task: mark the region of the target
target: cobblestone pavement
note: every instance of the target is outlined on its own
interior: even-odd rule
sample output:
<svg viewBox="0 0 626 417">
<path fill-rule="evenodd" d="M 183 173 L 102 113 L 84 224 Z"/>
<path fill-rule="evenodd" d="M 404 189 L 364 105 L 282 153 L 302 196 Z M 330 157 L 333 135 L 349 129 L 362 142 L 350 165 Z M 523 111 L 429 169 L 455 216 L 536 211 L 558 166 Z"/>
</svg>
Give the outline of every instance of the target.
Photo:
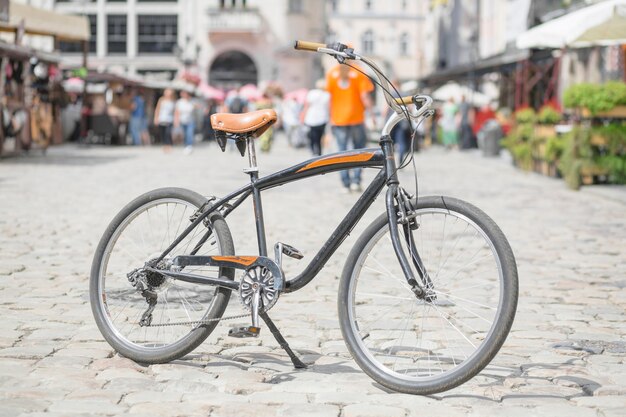
<svg viewBox="0 0 626 417">
<path fill-rule="evenodd" d="M 283 296 L 270 313 L 286 337 L 311 368 L 297 372 L 266 329 L 258 340 L 225 338 L 229 323 L 222 324 L 193 354 L 169 364 L 144 367 L 115 354 L 97 331 L 88 302 L 88 275 L 96 243 L 115 213 L 138 194 L 160 186 L 182 186 L 208 194 L 222 195 L 247 181 L 241 170 L 246 162 L 235 152 L 219 153 L 216 147 L 198 146 L 192 155 L 184 156 L 179 148 L 167 156 L 158 148 L 147 149 L 62 146 L 50 149 L 46 157 L 36 154 L 0 160 L 0 416 L 74 415 L 213 416 L 403 416 L 429 414 L 451 416 L 626 416 L 626 207 L 622 188 L 601 193 L 568 191 L 563 182 L 520 172 L 501 160 L 484 159 L 476 153 L 445 152 L 437 148 L 419 154 L 420 193 L 453 195 L 476 204 L 493 217 L 507 235 L 516 254 L 520 275 L 520 303 L 512 332 L 496 359 L 477 377 L 450 392 L 424 397 L 390 393 L 362 373 L 349 356 L 340 335 L 336 305 L 338 279 L 347 253 L 364 227 L 384 208 L 379 200 L 311 285 L 300 292 Z M 340 193 L 338 173 L 274 189 L 263 195 L 269 242 L 286 241 L 312 256 L 357 197 Z M 250 206 L 228 218 L 239 254 L 254 254 L 255 238 Z M 270 155 L 260 154 L 261 175 L 307 158 L 308 153 L 277 146 Z M 286 273 L 291 276 L 301 268 L 295 260 L 287 260 Z"/>
</svg>

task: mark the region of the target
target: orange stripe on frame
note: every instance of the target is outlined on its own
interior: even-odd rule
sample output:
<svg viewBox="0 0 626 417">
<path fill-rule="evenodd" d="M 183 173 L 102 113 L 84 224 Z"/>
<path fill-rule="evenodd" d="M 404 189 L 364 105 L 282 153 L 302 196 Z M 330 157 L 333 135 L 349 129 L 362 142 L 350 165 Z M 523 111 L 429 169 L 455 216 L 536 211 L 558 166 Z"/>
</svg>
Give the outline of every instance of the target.
<svg viewBox="0 0 626 417">
<path fill-rule="evenodd" d="M 256 256 L 213 256 L 212 259 L 219 262 L 230 262 L 240 264 L 246 266 L 248 266 L 255 262 L 259 258 Z"/>
<path fill-rule="evenodd" d="M 346 155 L 334 156 L 321 159 L 312 162 L 299 169 L 299 170 L 295 172 L 300 172 L 319 167 L 343 163 L 350 162 L 363 162 L 368 161 L 373 158 L 376 152 L 361 152 L 356 154 L 350 155 Z"/>
</svg>

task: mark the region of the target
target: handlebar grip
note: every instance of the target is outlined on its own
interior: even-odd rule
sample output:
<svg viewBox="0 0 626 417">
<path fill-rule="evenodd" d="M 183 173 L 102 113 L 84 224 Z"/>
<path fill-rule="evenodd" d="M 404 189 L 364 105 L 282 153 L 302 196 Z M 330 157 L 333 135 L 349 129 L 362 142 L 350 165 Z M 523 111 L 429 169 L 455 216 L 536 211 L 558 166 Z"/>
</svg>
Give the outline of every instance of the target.
<svg viewBox="0 0 626 417">
<path fill-rule="evenodd" d="M 413 104 L 413 96 L 407 96 L 403 97 L 397 98 L 394 99 L 397 104 L 400 105 L 408 105 Z"/>
<path fill-rule="evenodd" d="M 317 52 L 319 48 L 325 48 L 326 44 L 319 43 L 315 42 L 296 40 L 294 45 L 294 49 L 299 50 Z"/>
</svg>

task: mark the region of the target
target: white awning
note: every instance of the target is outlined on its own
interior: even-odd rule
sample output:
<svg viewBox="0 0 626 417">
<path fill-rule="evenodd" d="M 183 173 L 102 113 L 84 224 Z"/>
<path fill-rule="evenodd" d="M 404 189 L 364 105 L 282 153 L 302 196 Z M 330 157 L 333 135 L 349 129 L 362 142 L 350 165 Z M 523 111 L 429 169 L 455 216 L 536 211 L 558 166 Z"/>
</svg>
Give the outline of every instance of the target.
<svg viewBox="0 0 626 417">
<path fill-rule="evenodd" d="M 7 30 L 14 31 L 20 26 L 22 21 L 25 33 L 35 35 L 50 36 L 54 36 L 61 40 L 82 41 L 90 40 L 90 27 L 87 17 L 66 15 L 12 1 L 11 0 L 9 8 L 9 21 L 6 23 L 0 23 L 0 30 Z"/>
<path fill-rule="evenodd" d="M 553 48 L 558 49 L 566 47 L 576 48 L 597 45 L 612 45 L 626 43 L 626 0 L 606 0 L 596 4 L 580 9 L 532 28 L 519 36 L 515 42 L 518 49 L 543 48 Z"/>
</svg>

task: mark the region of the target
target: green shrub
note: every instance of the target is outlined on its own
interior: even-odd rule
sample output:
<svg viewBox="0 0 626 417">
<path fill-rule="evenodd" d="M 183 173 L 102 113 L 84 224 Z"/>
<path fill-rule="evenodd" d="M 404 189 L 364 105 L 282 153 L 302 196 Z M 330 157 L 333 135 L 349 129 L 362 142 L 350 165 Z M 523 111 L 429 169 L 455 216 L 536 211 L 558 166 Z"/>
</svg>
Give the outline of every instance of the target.
<svg viewBox="0 0 626 417">
<path fill-rule="evenodd" d="M 591 135 L 590 129 L 582 127 L 577 127 L 564 136 L 564 145 L 562 154 L 558 166 L 567 184 L 573 189 L 579 189 L 581 184 L 581 173 L 582 167 L 593 165 L 593 151 L 590 143 Z"/>
<path fill-rule="evenodd" d="M 555 162 L 559 160 L 563 152 L 565 146 L 566 140 L 565 136 L 555 136 L 551 137 L 546 140 L 546 146 L 545 150 L 544 159 L 548 162 Z"/>
<path fill-rule="evenodd" d="M 544 124 L 556 124 L 561 121 L 561 114 L 555 109 L 551 106 L 543 106 L 540 110 L 537 118 L 539 123 Z"/>
<path fill-rule="evenodd" d="M 608 111 L 619 105 L 626 105 L 626 83 L 618 81 L 611 81 L 602 85 L 585 83 L 578 84 L 570 87 L 564 92 L 563 101 L 565 106 L 569 108 L 586 108 L 594 115 L 600 112 Z"/>
<path fill-rule="evenodd" d="M 614 155 L 626 154 L 626 124 L 612 123 L 605 126 L 593 127 L 592 133 L 604 137 L 607 141 L 607 150 L 609 154 Z"/>
<path fill-rule="evenodd" d="M 609 181 L 613 183 L 622 184 L 626 184 L 626 155 L 603 155 L 605 156 L 598 157 L 596 161 L 597 165 L 607 170 L 609 177 Z"/>
<path fill-rule="evenodd" d="M 535 111 L 531 108 L 525 108 L 519 110 L 515 112 L 515 119 L 518 124 L 530 124 L 535 122 L 536 120 L 536 115 Z"/>
</svg>

